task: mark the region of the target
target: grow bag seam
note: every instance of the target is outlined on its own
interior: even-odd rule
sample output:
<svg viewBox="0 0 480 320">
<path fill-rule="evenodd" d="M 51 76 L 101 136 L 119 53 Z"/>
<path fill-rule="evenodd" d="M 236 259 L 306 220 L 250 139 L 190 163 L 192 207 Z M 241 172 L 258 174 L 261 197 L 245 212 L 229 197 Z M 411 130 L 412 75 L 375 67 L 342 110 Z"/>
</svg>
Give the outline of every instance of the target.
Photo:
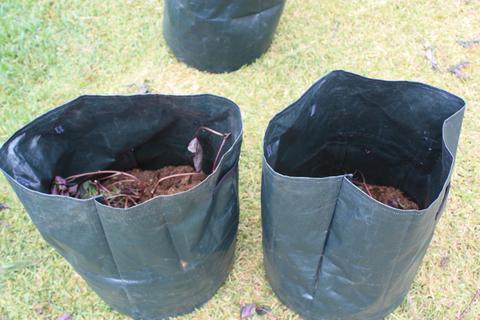
<svg viewBox="0 0 480 320">
<path fill-rule="evenodd" d="M 111 247 L 110 242 L 106 233 L 103 225 L 103 221 L 101 216 L 98 212 L 97 204 L 98 202 L 94 199 L 89 199 L 94 202 L 95 214 L 97 215 L 103 235 L 109 251 L 112 258 L 113 265 L 114 265 L 118 275 L 121 278 L 123 278 L 114 255 L 113 251 Z M 134 313 L 138 313 L 138 310 L 135 304 L 133 304 L 132 299 L 127 289 L 123 286 L 121 286 L 121 288 L 125 295 L 130 305 L 129 307 L 134 309 Z"/>
<path fill-rule="evenodd" d="M 332 228 L 332 224 L 334 220 L 335 215 L 339 201 L 340 197 L 344 184 L 344 180 L 346 180 L 346 178 L 345 178 L 341 180 L 341 181 L 337 194 L 335 203 L 328 227 L 327 232 L 322 250 L 318 264 L 313 287 L 313 296 L 312 294 L 313 299 L 311 299 L 309 306 L 309 310 L 313 309 L 312 308 L 312 305 L 316 296 L 318 284 L 322 270 L 323 260 L 324 262 L 324 257 L 329 238 Z"/>
<path fill-rule="evenodd" d="M 173 247 L 178 258 L 178 265 L 180 266 L 182 261 L 185 261 L 180 253 L 180 251 L 174 238 L 172 234 L 172 231 L 170 227 L 171 223 L 169 223 L 165 213 L 162 209 L 161 214 L 162 215 L 165 222 L 165 224 L 164 224 L 167 231 L 168 237 Z"/>
<path fill-rule="evenodd" d="M 448 200 L 448 196 L 450 192 L 451 187 L 451 183 L 449 183 L 446 188 L 445 191 L 443 199 L 438 211 L 435 217 L 437 223 L 443 214 L 446 208 Z"/>
<path fill-rule="evenodd" d="M 213 189 L 213 192 L 216 192 L 224 182 L 227 178 L 235 174 L 235 169 L 237 169 L 238 168 L 239 160 L 238 158 L 229 170 L 225 173 L 223 177 L 220 178 L 220 179 L 215 185 Z"/>
<path fill-rule="evenodd" d="M 408 224 L 406 224 L 404 234 L 401 241 L 398 243 L 403 244 L 409 233 L 408 231 L 410 230 L 413 224 L 414 220 L 415 219 L 408 219 Z M 384 286 L 384 292 L 388 290 L 391 286 L 392 281 L 394 272 L 395 270 L 394 268 L 390 268 L 390 274 L 386 283 L 389 284 Z M 398 261 L 398 256 L 399 258 L 401 251 L 402 253 L 403 246 L 399 245 L 394 259 L 392 259 L 396 262 L 391 264 L 397 265 L 396 261 Z M 388 295 L 384 294 L 382 296 L 382 301 L 381 305 L 385 305 L 385 300 L 387 296 Z"/>
</svg>

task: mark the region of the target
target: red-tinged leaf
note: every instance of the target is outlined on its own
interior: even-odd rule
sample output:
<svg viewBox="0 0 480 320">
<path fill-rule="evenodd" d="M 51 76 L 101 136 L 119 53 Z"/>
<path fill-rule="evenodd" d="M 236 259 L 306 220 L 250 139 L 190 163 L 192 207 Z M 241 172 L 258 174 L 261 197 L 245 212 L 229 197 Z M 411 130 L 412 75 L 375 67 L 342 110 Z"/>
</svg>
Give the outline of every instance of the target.
<svg viewBox="0 0 480 320">
<path fill-rule="evenodd" d="M 202 170 L 203 154 L 203 150 L 200 142 L 198 138 L 196 137 L 192 139 L 188 145 L 188 151 L 189 151 L 194 154 L 193 158 L 193 162 L 194 166 L 196 172 L 200 172 Z"/>
<path fill-rule="evenodd" d="M 73 196 L 77 194 L 78 190 L 78 184 L 75 184 L 69 187 L 68 188 L 68 193 Z"/>
<path fill-rule="evenodd" d="M 64 177 L 59 176 L 55 176 L 54 181 L 55 184 L 60 185 L 66 185 L 67 183 L 66 179 L 62 178 Z"/>
<path fill-rule="evenodd" d="M 62 177 L 56 175 L 53 181 L 50 193 L 54 195 L 59 195 L 75 197 L 78 191 L 78 185 L 76 184 L 71 184 L 73 183 L 68 184 L 67 180 Z"/>
</svg>

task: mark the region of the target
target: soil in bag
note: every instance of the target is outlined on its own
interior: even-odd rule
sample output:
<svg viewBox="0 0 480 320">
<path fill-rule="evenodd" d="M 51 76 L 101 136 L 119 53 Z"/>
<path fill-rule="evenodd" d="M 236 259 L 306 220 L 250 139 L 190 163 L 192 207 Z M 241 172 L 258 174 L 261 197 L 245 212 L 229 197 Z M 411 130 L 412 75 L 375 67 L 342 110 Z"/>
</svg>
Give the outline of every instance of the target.
<svg viewBox="0 0 480 320">
<path fill-rule="evenodd" d="M 362 174 L 360 179 L 354 179 L 353 182 L 354 184 L 371 197 L 380 202 L 391 207 L 399 209 L 408 210 L 419 210 L 418 204 L 411 200 L 406 194 L 396 187 L 371 184 L 367 183 Z"/>
<path fill-rule="evenodd" d="M 139 204 L 159 195 L 170 195 L 182 192 L 187 191 L 201 183 L 207 176 L 204 172 L 196 172 L 192 166 L 188 165 L 182 165 L 180 166 L 167 166 L 158 170 L 150 170 L 134 169 L 126 173 L 138 179 L 134 179 L 120 175 L 111 176 L 102 185 L 109 190 L 119 190 L 113 192 L 122 195 L 130 195 L 130 197 L 123 196 L 119 197 L 113 195 L 113 198 L 109 199 L 109 205 L 116 207 L 124 207 L 127 202 L 127 207 L 133 204 Z"/>
<path fill-rule="evenodd" d="M 145 186 L 144 194 L 139 200 L 142 202 L 146 201 L 155 196 L 160 195 L 169 195 L 186 191 L 194 187 L 204 180 L 208 176 L 203 172 L 196 172 L 192 166 L 188 165 L 183 165 L 179 166 L 167 166 L 158 170 L 148 170 L 136 169 L 126 172 L 129 174 L 137 178 L 139 181 L 128 179 L 124 179 L 119 176 L 112 177 L 106 180 L 104 185 L 108 188 L 119 188 L 121 191 L 129 188 L 136 188 L 138 184 Z"/>
</svg>

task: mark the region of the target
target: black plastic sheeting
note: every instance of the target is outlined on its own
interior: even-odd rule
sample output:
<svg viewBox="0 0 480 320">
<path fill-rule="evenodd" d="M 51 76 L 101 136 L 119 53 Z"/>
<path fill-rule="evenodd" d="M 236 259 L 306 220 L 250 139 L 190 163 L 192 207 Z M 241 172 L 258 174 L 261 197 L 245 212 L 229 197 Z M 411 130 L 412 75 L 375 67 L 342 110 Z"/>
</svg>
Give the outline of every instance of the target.
<svg viewBox="0 0 480 320">
<path fill-rule="evenodd" d="M 216 73 L 229 72 L 239 69 L 243 65 L 251 63 L 267 51 L 270 46 L 286 0 L 205 0 L 201 1 L 195 0 L 165 0 L 165 5 L 163 26 L 164 36 L 168 45 L 179 60 L 200 70 Z"/>
<path fill-rule="evenodd" d="M 403 81 L 395 82 L 368 79 L 342 71 L 335 71 L 322 78 L 297 101 L 272 119 L 265 134 L 262 192 L 262 213 L 264 260 L 268 280 L 279 299 L 306 319 L 338 320 L 343 319 L 381 319 L 395 309 L 406 296 L 428 247 L 447 198 L 464 111 L 464 101 L 456 96 L 424 84 Z M 421 210 L 400 210 L 389 207 L 369 197 L 352 183 L 352 174 L 359 169 L 370 183 L 397 186 L 421 205 Z"/>
<path fill-rule="evenodd" d="M 115 309 L 136 319 L 160 319 L 189 312 L 206 302 L 223 283 L 232 265 L 239 217 L 238 186 L 238 165 L 242 135 L 242 126 L 239 108 L 232 101 L 209 95 L 186 96 L 138 95 L 134 96 L 82 96 L 41 116 L 14 134 L 0 149 L 0 166 L 44 239 L 62 255 L 104 301 Z M 101 197 L 84 200 L 47 194 L 54 175 L 68 176 L 73 174 L 103 169 L 119 169 L 126 170 L 134 168 L 153 169 L 169 165 L 192 164 L 191 155 L 186 148 L 199 126 L 206 126 L 221 132 L 231 132 L 218 167 L 207 179 L 193 189 L 170 196 L 159 196 L 139 205 L 126 209 L 111 208 L 103 204 Z M 200 137 L 204 152 L 204 170 L 211 168 L 221 137 L 205 134 Z"/>
</svg>

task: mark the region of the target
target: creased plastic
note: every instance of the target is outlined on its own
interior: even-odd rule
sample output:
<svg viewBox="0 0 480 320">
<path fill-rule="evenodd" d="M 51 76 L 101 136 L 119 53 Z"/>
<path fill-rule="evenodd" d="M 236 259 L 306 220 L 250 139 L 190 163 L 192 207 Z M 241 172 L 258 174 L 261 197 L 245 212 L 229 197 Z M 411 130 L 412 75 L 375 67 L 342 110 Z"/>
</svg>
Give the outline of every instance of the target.
<svg viewBox="0 0 480 320">
<path fill-rule="evenodd" d="M 284 7 L 286 0 L 195 0 L 166 0 L 165 5 L 163 25 L 163 32 L 166 41 L 176 57 L 187 64 L 200 70 L 216 73 L 230 72 L 236 70 L 242 66 L 251 63 L 266 52 L 271 44 L 273 37 Z"/>
<path fill-rule="evenodd" d="M 414 82 L 373 80 L 342 71 L 336 71 L 327 75 L 311 87 L 301 98 L 272 119 L 265 134 L 262 191 L 262 214 L 264 261 L 268 280 L 279 299 L 306 319 L 325 320 L 382 319 L 396 308 L 407 294 L 432 238 L 436 224 L 445 208 L 464 111 L 465 101 L 442 90 Z M 372 183 L 397 186 L 421 205 L 421 210 L 402 210 L 391 208 L 369 197 L 352 183 L 352 174 L 359 169 Z"/>
<path fill-rule="evenodd" d="M 239 108 L 232 101 L 209 95 L 187 96 L 138 95 L 134 96 L 82 96 L 41 116 L 14 134 L 0 149 L 0 166 L 44 239 L 64 257 L 102 299 L 116 310 L 137 319 L 161 319 L 189 312 L 209 300 L 226 279 L 233 261 L 239 213 L 238 192 L 238 164 L 242 135 L 242 126 Z M 168 165 L 191 164 L 191 154 L 186 148 L 199 126 L 207 126 L 218 131 L 233 133 L 225 146 L 219 166 L 207 179 L 191 190 L 170 196 L 160 196 L 139 205 L 126 209 L 111 208 L 103 204 L 101 197 L 83 200 L 47 194 L 52 177 L 56 175 L 64 176 L 101 169 L 117 169 L 126 170 L 134 168 L 153 169 Z M 209 172 L 221 139 L 205 134 L 200 137 L 204 150 L 204 171 Z"/>
</svg>

